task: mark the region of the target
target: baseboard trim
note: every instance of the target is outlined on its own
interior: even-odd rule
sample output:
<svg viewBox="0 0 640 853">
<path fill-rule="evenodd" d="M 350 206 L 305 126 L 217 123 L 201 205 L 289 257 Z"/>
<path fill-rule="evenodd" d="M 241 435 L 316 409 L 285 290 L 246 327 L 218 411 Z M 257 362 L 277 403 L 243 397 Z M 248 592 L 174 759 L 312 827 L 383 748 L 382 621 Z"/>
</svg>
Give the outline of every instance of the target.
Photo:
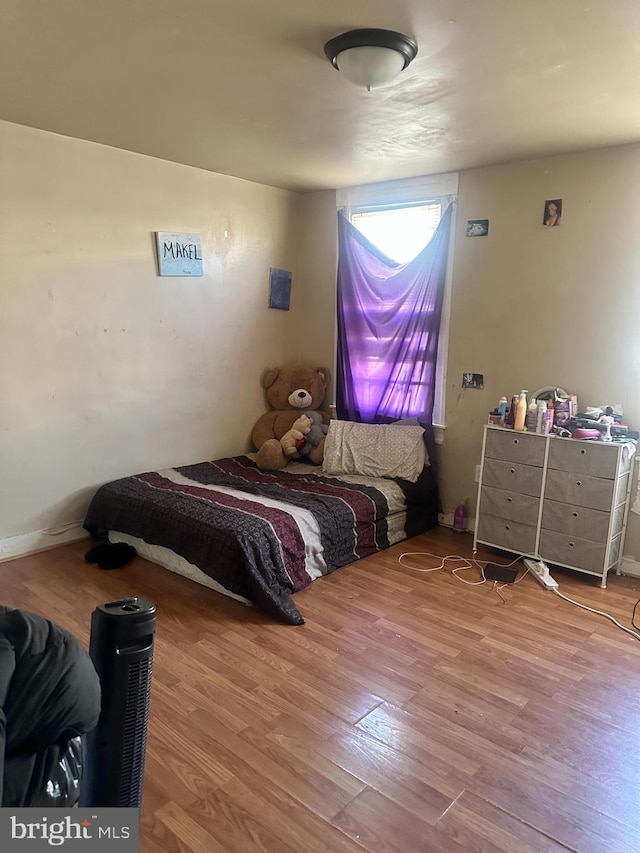
<svg viewBox="0 0 640 853">
<path fill-rule="evenodd" d="M 0 562 L 12 559 L 52 548 L 65 543 L 85 538 L 89 535 L 82 527 L 82 523 L 78 522 L 58 530 L 52 529 L 46 529 L 3 539 L 0 539 Z"/>
<path fill-rule="evenodd" d="M 439 524 L 443 526 L 453 528 L 454 524 L 454 512 L 441 512 L 438 516 Z M 468 517 L 467 522 L 467 532 L 475 532 L 475 517 Z"/>
<path fill-rule="evenodd" d="M 623 556 L 619 568 L 621 574 L 636 577 L 640 577 L 640 562 L 629 556 Z"/>
</svg>

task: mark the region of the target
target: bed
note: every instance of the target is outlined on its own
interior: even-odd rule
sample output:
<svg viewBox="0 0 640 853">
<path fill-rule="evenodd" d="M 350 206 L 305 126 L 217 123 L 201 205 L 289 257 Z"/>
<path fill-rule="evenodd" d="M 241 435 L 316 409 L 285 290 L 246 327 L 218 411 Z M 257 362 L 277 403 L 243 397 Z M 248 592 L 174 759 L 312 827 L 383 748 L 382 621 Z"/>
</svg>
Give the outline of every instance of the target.
<svg viewBox="0 0 640 853">
<path fill-rule="evenodd" d="M 280 621 L 297 626 L 305 621 L 290 597 L 316 579 L 437 525 L 438 503 L 437 488 L 431 468 L 425 463 L 416 477 L 381 477 L 350 470 L 354 467 L 340 461 L 341 473 L 328 473 L 325 468 L 291 461 L 282 472 L 264 472 L 257 467 L 254 455 L 249 454 L 126 477 L 100 486 L 91 503 L 83 526 L 94 536 L 132 544 L 140 555 L 236 599 L 253 604 Z"/>
</svg>

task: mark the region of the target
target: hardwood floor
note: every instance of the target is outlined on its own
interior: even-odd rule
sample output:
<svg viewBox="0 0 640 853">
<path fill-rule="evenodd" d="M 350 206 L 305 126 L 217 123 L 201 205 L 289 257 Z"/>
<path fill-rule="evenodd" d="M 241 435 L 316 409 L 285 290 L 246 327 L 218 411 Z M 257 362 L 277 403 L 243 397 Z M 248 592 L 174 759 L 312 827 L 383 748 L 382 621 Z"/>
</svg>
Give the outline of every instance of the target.
<svg viewBox="0 0 640 853">
<path fill-rule="evenodd" d="M 471 537 L 439 529 L 323 578 L 295 596 L 307 624 L 299 627 L 282 626 L 254 611 L 138 558 L 124 569 L 105 573 L 83 561 L 87 540 L 0 565 L 0 601 L 46 615 L 88 642 L 91 611 L 100 602 L 133 594 L 144 595 L 158 604 L 158 623 L 142 824 L 142 851 L 309 853 L 401 853 L 473 851 L 632 853 L 640 850 L 640 643 L 600 617 L 580 610 L 541 588 L 530 576 L 498 597 L 490 584 L 467 587 L 446 571 L 420 574 L 397 564 L 402 551 L 471 554 Z M 612 614 L 627 626 L 640 590 L 640 581 L 612 577 L 605 591 L 593 579 L 562 570 L 554 573 L 564 593 Z M 415 557 L 416 566 L 435 565 L 427 557 Z M 498 562 L 508 562 L 503 554 L 483 552 Z"/>
</svg>

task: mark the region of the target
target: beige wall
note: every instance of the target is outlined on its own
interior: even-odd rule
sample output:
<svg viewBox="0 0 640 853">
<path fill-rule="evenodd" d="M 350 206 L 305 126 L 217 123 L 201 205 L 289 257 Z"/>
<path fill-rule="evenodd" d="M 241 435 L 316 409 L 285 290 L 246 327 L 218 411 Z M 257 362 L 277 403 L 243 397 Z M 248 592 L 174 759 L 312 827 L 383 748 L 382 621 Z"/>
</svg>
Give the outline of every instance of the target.
<svg viewBox="0 0 640 853">
<path fill-rule="evenodd" d="M 447 429 L 441 460 L 442 497 L 445 510 L 452 510 L 460 499 L 468 497 L 475 508 L 475 466 L 480 458 L 482 427 L 500 396 L 557 384 L 578 395 L 581 406 L 621 402 L 630 424 L 640 429 L 640 202 L 640 146 L 634 145 L 461 172 L 460 177 L 450 332 L 446 413 Z M 559 228 L 545 228 L 541 223 L 545 198 L 563 198 L 563 221 Z M 637 516 L 631 516 L 625 552 L 640 559 L 640 524 Z M 467 219 L 490 218 L 490 230 L 487 238 L 466 238 L 464 234 Z M 461 375 L 464 371 L 484 373 L 485 391 L 461 389 Z"/>
<path fill-rule="evenodd" d="M 183 464 L 245 449 L 252 425 L 265 406 L 259 379 L 264 367 L 290 358 L 292 313 L 267 308 L 269 267 L 289 268 L 294 274 L 292 305 L 298 311 L 300 199 L 296 194 L 0 121 L 0 540 L 80 519 L 97 483 L 152 467 Z M 206 272 L 202 278 L 167 278 L 156 275 L 152 236 L 155 230 L 200 232 Z"/>
<path fill-rule="evenodd" d="M 324 191 L 301 195 L 300 272 L 292 289 L 295 297 L 292 301 L 290 336 L 290 358 L 296 362 L 330 369 L 332 376 L 332 382 L 325 399 L 323 408 L 328 411 L 333 399 L 335 364 L 335 336 L 337 254 L 336 203 L 336 191 Z"/>
<path fill-rule="evenodd" d="M 0 539 L 80 519 L 98 482 L 155 466 L 186 463 L 247 448 L 251 424 L 265 406 L 258 379 L 264 367 L 292 360 L 334 367 L 336 236 L 334 191 L 296 195 L 228 177 L 0 122 L 0 467 Z M 445 442 L 441 449 L 441 483 L 444 509 L 450 511 L 465 496 L 475 508 L 474 470 L 479 458 L 483 423 L 501 395 L 556 383 L 578 394 L 581 403 L 622 402 L 631 424 L 640 428 L 640 252 L 636 249 L 640 223 L 640 146 L 628 146 L 462 172 L 460 178 L 449 347 Z M 151 236 L 154 230 L 196 231 L 202 234 L 205 262 L 203 279 L 157 277 Z M 266 308 L 268 267 L 290 268 L 294 274 L 290 313 Z M 540 226 L 544 199 L 562 196 L 565 216 L 559 229 Z M 464 229 L 469 218 L 490 218 L 488 238 L 465 238 Z M 640 519 L 632 515 L 625 551 L 640 560 Z M 460 379 L 466 370 L 485 374 L 485 391 L 462 390 Z"/>
<path fill-rule="evenodd" d="M 461 499 L 468 496 L 473 514 L 476 500 L 475 466 L 479 462 L 483 423 L 501 395 L 557 384 L 577 394 L 582 405 L 622 402 L 630 424 L 640 429 L 640 253 L 637 236 L 640 232 L 640 146 L 633 145 L 461 172 L 460 177 L 455 243 L 446 396 L 446 433 L 440 450 L 443 509 L 451 512 Z M 308 309 L 293 334 L 303 331 L 316 360 L 333 359 L 335 271 L 335 200 L 332 194 L 318 193 L 305 197 L 309 240 L 303 241 L 304 305 Z M 562 226 L 550 230 L 541 225 L 544 200 L 557 197 L 565 199 Z M 640 559 L 640 518 L 631 513 L 625 552 Z M 490 218 L 490 235 L 485 238 L 466 238 L 466 220 L 474 218 Z M 483 372 L 486 390 L 462 390 L 462 372 Z"/>
</svg>

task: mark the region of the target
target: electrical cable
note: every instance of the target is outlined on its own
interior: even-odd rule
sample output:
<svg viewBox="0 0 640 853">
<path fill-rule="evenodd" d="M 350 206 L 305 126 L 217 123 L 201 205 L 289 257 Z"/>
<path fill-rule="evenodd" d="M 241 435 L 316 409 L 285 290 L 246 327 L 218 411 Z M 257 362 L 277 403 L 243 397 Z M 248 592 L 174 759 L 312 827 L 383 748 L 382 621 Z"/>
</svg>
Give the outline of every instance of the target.
<svg viewBox="0 0 640 853">
<path fill-rule="evenodd" d="M 452 569 L 451 574 L 458 580 L 468 585 L 481 585 L 487 582 L 484 572 L 484 566 L 493 561 L 478 561 L 475 556 L 478 552 L 474 551 L 471 560 L 458 555 L 448 555 L 443 557 L 427 552 L 405 552 L 399 556 L 398 563 L 409 570 L 427 573 L 444 570 L 448 561 L 454 561 L 466 564 Z M 578 602 L 560 592 L 556 587 L 550 591 L 568 602 L 582 609 L 607 618 L 623 631 L 640 641 L 640 634 L 624 626 L 609 614 Z M 402 561 L 404 557 L 429 557 L 440 560 L 440 565 L 434 567 L 422 568 L 408 565 Z M 524 573 L 511 584 L 503 584 L 498 587 L 498 582 L 494 581 L 492 591 L 496 593 L 505 604 L 507 600 L 502 594 L 501 590 L 508 586 L 512 586 L 520 582 L 530 571 L 528 566 Z M 475 567 L 480 570 L 481 580 L 477 581 L 469 581 L 459 576 L 458 573 Z M 631 621 L 632 626 L 640 632 L 640 627 L 635 622 L 637 608 L 640 606 L 640 598 L 634 606 Z M 508 564 L 494 564 L 506 568 L 511 567 L 522 558 L 519 556 Z"/>
<path fill-rule="evenodd" d="M 447 561 L 449 560 L 453 560 L 466 563 L 469 565 L 460 568 L 471 568 L 471 565 L 466 558 L 455 555 L 450 555 L 443 557 L 426 552 L 404 552 L 398 559 L 398 563 L 404 567 L 414 571 L 425 572 L 429 572 L 438 571 L 444 569 Z M 428 568 L 421 568 L 413 566 L 409 566 L 402 562 L 404 557 L 410 557 L 414 556 L 424 556 L 442 560 L 439 566 Z"/>
<path fill-rule="evenodd" d="M 640 641 L 640 634 L 624 626 L 609 614 L 580 603 L 572 599 L 560 592 L 556 587 L 550 590 L 558 596 L 580 608 L 604 617 L 608 619 L 625 632 Z M 637 627 L 634 623 L 632 618 L 632 624 Z M 635 606 L 634 608 L 634 616 L 635 614 Z M 637 606 L 639 602 L 635 604 Z"/>
<path fill-rule="evenodd" d="M 507 599 L 503 596 L 501 590 L 509 584 L 503 584 L 499 587 L 497 581 L 494 581 L 493 591 L 497 594 L 504 603 L 507 603 Z"/>
<path fill-rule="evenodd" d="M 447 567 L 447 561 L 454 561 L 466 564 L 451 569 L 451 573 L 457 580 L 468 585 L 483 585 L 487 580 L 484 574 L 484 565 L 493 562 L 488 560 L 478 561 L 475 556 L 476 550 L 471 560 L 458 555 L 448 555 L 443 557 L 427 552 L 405 552 L 399 556 L 398 563 L 404 567 L 414 571 L 426 573 L 443 570 Z M 403 558 L 415 556 L 435 558 L 440 560 L 440 565 L 426 568 L 411 566 L 403 562 Z M 477 581 L 469 581 L 459 576 L 458 572 L 474 568 L 474 566 L 480 570 L 481 580 Z M 506 600 L 498 590 L 511 584 L 505 584 L 499 589 L 495 581 L 493 589 L 506 604 Z M 494 564 L 506 568 L 512 566 L 522 558 L 519 556 L 508 564 Z M 514 583 L 518 583 L 527 574 L 528 570 Z"/>
</svg>

